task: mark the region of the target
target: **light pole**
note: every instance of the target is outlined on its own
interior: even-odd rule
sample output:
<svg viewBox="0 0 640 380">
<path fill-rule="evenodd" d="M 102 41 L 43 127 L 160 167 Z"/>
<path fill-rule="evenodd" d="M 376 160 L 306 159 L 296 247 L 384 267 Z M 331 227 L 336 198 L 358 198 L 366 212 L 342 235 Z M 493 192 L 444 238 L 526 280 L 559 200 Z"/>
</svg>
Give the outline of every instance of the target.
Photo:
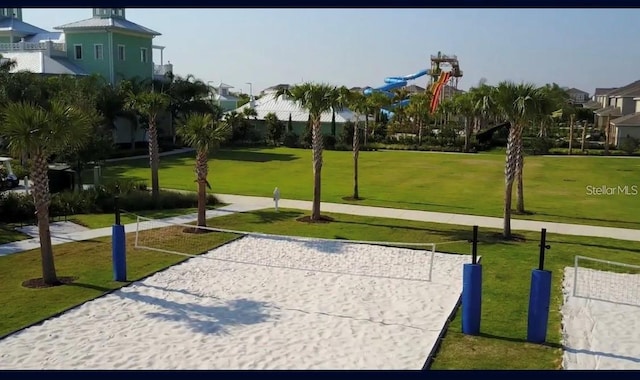
<svg viewBox="0 0 640 380">
<path fill-rule="evenodd" d="M 209 86 L 210 83 L 214 83 L 214 81 L 207 81 L 206 84 L 210 87 L 209 91 L 210 93 L 211 101 L 213 102 L 214 99 L 213 94 L 213 86 Z"/>
<path fill-rule="evenodd" d="M 246 84 L 248 84 L 250 88 L 249 91 L 250 101 L 254 100 L 253 99 L 252 90 L 252 83 L 250 82 L 246 82 Z"/>
</svg>

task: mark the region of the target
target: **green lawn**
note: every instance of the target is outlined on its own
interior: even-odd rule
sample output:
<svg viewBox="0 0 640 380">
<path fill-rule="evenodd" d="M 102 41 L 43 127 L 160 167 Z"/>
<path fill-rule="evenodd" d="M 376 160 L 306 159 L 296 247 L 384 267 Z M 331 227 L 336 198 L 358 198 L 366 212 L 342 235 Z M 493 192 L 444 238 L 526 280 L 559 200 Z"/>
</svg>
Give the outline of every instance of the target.
<svg viewBox="0 0 640 380">
<path fill-rule="evenodd" d="M 31 237 L 22 233 L 17 231 L 14 228 L 18 225 L 12 224 L 2 224 L 0 227 L 0 244 L 4 244 L 12 242 L 17 241 L 23 240 L 31 238 Z"/>
<path fill-rule="evenodd" d="M 523 233 L 526 242 L 505 242 L 496 239 L 493 230 L 480 229 L 479 253 L 482 257 L 484 281 L 481 336 L 471 337 L 461 334 L 459 312 L 452 322 L 433 364 L 433 369 L 557 369 L 561 362 L 560 337 L 561 276 L 563 268 L 572 265 L 576 254 L 640 265 L 640 243 L 618 241 L 610 239 L 573 237 L 548 234 L 548 242 L 553 248 L 547 252 L 546 268 L 553 271 L 552 301 L 547 346 L 525 343 L 530 272 L 538 263 L 538 233 Z M 33 290 L 22 288 L 20 284 L 25 279 L 39 276 L 39 252 L 33 251 L 0 258 L 0 305 L 0 335 L 7 333 L 92 298 L 121 285 L 111 280 L 111 252 L 108 238 L 53 247 L 60 276 L 78 276 L 76 284 L 47 289 Z M 209 225 L 231 229 L 281 234 L 357 240 L 381 240 L 405 242 L 447 242 L 470 238 L 471 229 L 466 227 L 380 218 L 332 214 L 336 221 L 326 224 L 308 224 L 296 222 L 295 218 L 307 212 L 296 210 L 282 210 L 278 213 L 268 210 L 243 213 L 210 219 Z M 133 280 L 180 261 L 181 257 L 133 249 L 131 239 L 129 235 L 128 269 Z M 233 236 L 215 234 L 189 235 L 189 244 L 185 244 L 180 230 L 173 227 L 162 234 L 154 233 L 154 239 L 161 235 L 165 247 L 179 246 L 178 250 L 196 253 L 226 241 Z M 471 251 L 468 243 L 440 244 L 439 250 L 466 254 Z"/>
<path fill-rule="evenodd" d="M 395 208 L 424 210 L 500 217 L 502 213 L 504 180 L 504 156 L 500 154 L 451 154 L 393 151 L 360 153 L 360 195 L 365 198 L 357 204 Z M 525 206 L 532 215 L 514 216 L 517 218 L 640 229 L 640 214 L 636 211 L 640 195 L 595 196 L 587 194 L 587 186 L 640 185 L 640 159 L 609 157 L 552 157 L 532 156 L 525 159 Z M 311 150 L 283 148 L 261 148 L 224 150 L 218 152 L 210 162 L 210 182 L 215 193 L 222 193 L 261 196 L 271 196 L 274 187 L 279 187 L 283 198 L 312 200 Z M 352 152 L 324 151 L 322 200 L 326 202 L 349 203 L 342 198 L 352 194 Z M 160 185 L 164 188 L 195 190 L 193 179 L 194 156 L 190 154 L 161 157 Z M 151 176 L 147 159 L 111 163 L 103 172 L 107 178 L 130 178 L 147 182 Z"/>
<path fill-rule="evenodd" d="M 197 213 L 197 208 L 179 208 L 181 209 L 158 210 L 136 211 L 136 215 L 131 214 L 122 212 L 121 217 L 121 224 L 137 223 L 137 215 L 155 219 L 160 219 L 175 216 Z M 109 213 L 107 214 L 78 214 L 69 217 L 69 220 L 78 224 L 92 229 L 106 227 L 113 225 L 115 221 L 115 217 L 113 213 Z M 214 207 L 208 207 L 208 209 L 212 209 L 224 206 L 224 204 L 219 204 Z"/>
</svg>

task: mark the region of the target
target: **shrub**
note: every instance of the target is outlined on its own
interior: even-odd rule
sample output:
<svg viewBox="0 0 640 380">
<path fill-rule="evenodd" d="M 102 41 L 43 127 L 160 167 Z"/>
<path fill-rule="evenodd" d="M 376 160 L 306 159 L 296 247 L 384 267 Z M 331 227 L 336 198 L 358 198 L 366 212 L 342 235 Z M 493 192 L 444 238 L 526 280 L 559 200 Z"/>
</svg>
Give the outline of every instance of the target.
<svg viewBox="0 0 640 380">
<path fill-rule="evenodd" d="M 117 182 L 120 188 L 118 193 L 116 189 L 116 183 L 112 183 L 79 192 L 73 192 L 69 191 L 53 194 L 51 198 L 50 213 L 51 218 L 74 214 L 107 213 L 114 212 L 114 195 L 119 194 L 119 208 L 131 212 L 154 209 L 168 209 L 197 207 L 197 193 L 181 193 L 161 190 L 157 208 L 154 203 L 150 192 L 146 189 L 146 185 L 133 181 L 126 180 Z M 0 195 L 0 222 L 24 222 L 33 223 L 35 219 L 35 209 L 32 197 L 28 194 L 8 192 Z M 212 195 L 208 195 L 207 200 L 207 205 L 215 205 L 219 201 Z"/>
<path fill-rule="evenodd" d="M 528 140 L 525 148 L 529 149 L 533 155 L 541 155 L 548 154 L 550 150 L 554 147 L 554 143 L 552 139 L 546 138 L 540 138 L 536 137 Z"/>
<path fill-rule="evenodd" d="M 626 153 L 630 155 L 631 155 L 639 148 L 640 144 L 639 140 L 635 138 L 627 136 L 625 139 L 623 139 L 620 145 L 620 149 Z"/>
<path fill-rule="evenodd" d="M 294 132 L 292 131 L 288 131 L 284 136 L 283 140 L 283 144 L 285 147 L 294 148 L 298 147 L 299 136 Z"/>
<path fill-rule="evenodd" d="M 335 150 L 336 141 L 336 137 L 335 137 L 331 135 L 323 135 L 323 145 L 324 149 L 331 150 Z"/>
</svg>

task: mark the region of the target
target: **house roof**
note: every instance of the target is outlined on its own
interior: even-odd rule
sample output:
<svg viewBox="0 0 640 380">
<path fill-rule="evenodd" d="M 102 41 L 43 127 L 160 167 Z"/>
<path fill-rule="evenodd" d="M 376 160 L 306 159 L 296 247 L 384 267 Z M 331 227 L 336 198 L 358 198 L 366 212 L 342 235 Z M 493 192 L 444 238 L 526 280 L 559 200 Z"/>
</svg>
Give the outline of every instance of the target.
<svg viewBox="0 0 640 380">
<path fill-rule="evenodd" d="M 610 92 L 617 89 L 616 87 L 612 88 L 596 88 L 595 91 L 594 95 L 597 96 L 605 95 Z"/>
<path fill-rule="evenodd" d="M 406 90 L 411 93 L 418 93 L 425 92 L 425 88 L 415 85 L 410 85 L 405 87 Z"/>
<path fill-rule="evenodd" d="M 626 92 L 637 90 L 640 86 L 640 80 L 637 80 L 624 86 L 614 89 L 606 94 L 606 95 L 611 97 L 620 96 L 629 96 L 624 94 L 628 93 Z"/>
<path fill-rule="evenodd" d="M 262 93 L 274 91 L 276 91 L 282 88 L 288 88 L 291 86 L 288 84 L 277 84 L 277 85 L 266 88 L 263 91 L 262 89 Z"/>
<path fill-rule="evenodd" d="M 567 90 L 565 90 L 569 93 L 575 93 L 586 94 L 588 95 L 589 93 L 585 91 L 575 88 L 571 88 Z"/>
<path fill-rule="evenodd" d="M 599 116 L 621 116 L 621 114 L 620 110 L 616 107 L 612 106 L 607 106 L 609 107 L 602 108 L 594 111 L 595 114 Z"/>
<path fill-rule="evenodd" d="M 253 107 L 257 114 L 257 119 L 265 120 L 266 114 L 273 113 L 277 116 L 279 120 L 288 120 L 290 114 L 292 121 L 307 122 L 309 117 L 309 113 L 300 107 L 292 100 L 281 98 L 276 99 L 273 95 L 267 95 L 254 101 Z M 336 123 L 342 123 L 355 119 L 354 113 L 346 108 L 336 113 Z M 326 112 L 321 115 L 321 122 L 331 122 L 332 118 L 332 112 Z M 244 109 L 251 107 L 250 102 L 234 110 L 237 112 L 243 112 Z"/>
<path fill-rule="evenodd" d="M 595 110 L 602 108 L 602 104 L 598 102 L 591 100 L 589 100 L 583 104 L 583 108 L 587 108 Z"/>
<path fill-rule="evenodd" d="M 77 29 L 87 29 L 110 28 L 122 30 L 153 36 L 158 36 L 162 34 L 155 31 L 119 17 L 110 17 L 106 18 L 98 17 L 91 18 L 55 27 L 54 29 L 65 31 Z"/>
<path fill-rule="evenodd" d="M 47 33 L 47 31 L 27 23 L 15 18 L 10 18 L 6 17 L 4 18 L 0 18 L 0 32 L 7 31 L 7 32 L 12 31 L 15 33 L 23 35 L 31 35 L 41 33 Z"/>
<path fill-rule="evenodd" d="M 45 42 L 50 40 L 55 43 L 65 43 L 65 36 L 63 32 L 45 32 L 43 33 L 39 33 L 32 35 L 25 38 L 25 42 L 32 42 L 36 43 L 41 42 Z"/>
<path fill-rule="evenodd" d="M 610 122 L 616 126 L 629 126 L 640 127 L 640 112 L 638 112 L 633 114 L 627 115 L 613 120 Z"/>
</svg>

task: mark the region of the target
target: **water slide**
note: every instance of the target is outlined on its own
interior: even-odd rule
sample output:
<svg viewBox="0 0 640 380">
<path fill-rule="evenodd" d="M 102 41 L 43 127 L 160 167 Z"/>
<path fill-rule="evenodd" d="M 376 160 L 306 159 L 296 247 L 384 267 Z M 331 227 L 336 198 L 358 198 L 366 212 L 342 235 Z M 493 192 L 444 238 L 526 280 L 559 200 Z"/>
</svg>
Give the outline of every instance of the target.
<svg viewBox="0 0 640 380">
<path fill-rule="evenodd" d="M 385 85 L 375 88 L 366 88 L 363 92 L 366 96 L 370 95 L 374 92 L 381 92 L 391 98 L 395 95 L 391 92 L 392 90 L 406 86 L 409 80 L 414 80 L 421 77 L 429 74 L 431 70 L 422 70 L 413 74 L 405 76 L 399 77 L 388 77 L 384 79 Z M 388 108 L 392 109 L 399 106 L 404 106 L 408 104 L 409 100 L 408 99 L 395 103 Z M 390 111 L 384 109 L 380 111 L 386 115 L 386 116 L 390 117 L 394 114 Z"/>
<path fill-rule="evenodd" d="M 439 77 L 437 81 L 433 84 L 434 88 L 430 91 L 433 95 L 431 100 L 430 111 L 432 113 L 434 113 L 439 103 L 441 93 L 444 86 L 447 83 L 451 76 L 451 72 L 442 72 Z"/>
</svg>

